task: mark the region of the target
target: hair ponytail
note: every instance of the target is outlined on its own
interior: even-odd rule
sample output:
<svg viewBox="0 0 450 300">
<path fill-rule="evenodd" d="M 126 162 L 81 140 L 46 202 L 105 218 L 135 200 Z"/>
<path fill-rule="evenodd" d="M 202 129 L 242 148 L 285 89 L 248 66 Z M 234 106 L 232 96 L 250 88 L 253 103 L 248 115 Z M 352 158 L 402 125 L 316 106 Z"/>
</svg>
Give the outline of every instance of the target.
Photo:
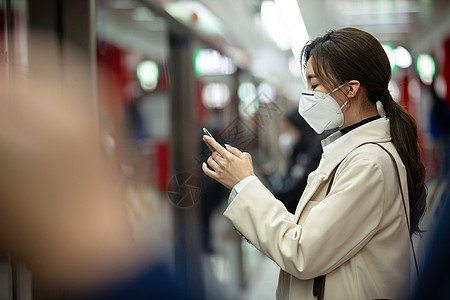
<svg viewBox="0 0 450 300">
<path fill-rule="evenodd" d="M 392 141 L 398 152 L 406 168 L 410 209 L 410 218 L 411 234 L 422 232 L 419 227 L 419 222 L 424 212 L 426 205 L 426 194 L 427 194 L 425 182 L 426 172 L 420 156 L 420 149 L 418 143 L 417 126 L 413 117 L 401 106 L 395 102 L 389 94 L 385 101 L 382 102 L 387 117 L 390 121 L 390 129 Z"/>
</svg>

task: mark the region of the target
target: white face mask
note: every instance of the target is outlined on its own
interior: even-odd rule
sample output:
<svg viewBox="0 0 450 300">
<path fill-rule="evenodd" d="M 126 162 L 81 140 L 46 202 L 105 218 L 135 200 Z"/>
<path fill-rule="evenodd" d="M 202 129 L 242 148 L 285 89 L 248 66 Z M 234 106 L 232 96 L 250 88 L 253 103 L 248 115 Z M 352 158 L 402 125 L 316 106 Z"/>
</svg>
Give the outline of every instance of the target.
<svg viewBox="0 0 450 300">
<path fill-rule="evenodd" d="M 325 130 L 337 128 L 343 125 L 344 121 L 344 117 L 341 109 L 347 104 L 348 100 L 340 107 L 336 101 L 329 95 L 336 91 L 347 83 L 344 83 L 327 94 L 322 92 L 305 90 L 302 91 L 299 104 L 299 113 L 312 128 L 319 134 Z"/>
</svg>

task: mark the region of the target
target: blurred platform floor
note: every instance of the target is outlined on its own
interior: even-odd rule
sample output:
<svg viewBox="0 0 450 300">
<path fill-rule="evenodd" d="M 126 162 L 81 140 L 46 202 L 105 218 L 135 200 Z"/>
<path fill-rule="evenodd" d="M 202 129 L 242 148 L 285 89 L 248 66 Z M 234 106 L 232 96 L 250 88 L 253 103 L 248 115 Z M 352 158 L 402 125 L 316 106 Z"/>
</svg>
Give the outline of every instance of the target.
<svg viewBox="0 0 450 300">
<path fill-rule="evenodd" d="M 243 239 L 232 228 L 231 224 L 222 214 L 226 207 L 224 202 L 224 205 L 218 208 L 211 216 L 211 229 L 212 245 L 214 253 L 203 254 L 203 261 L 206 295 L 206 299 L 243 300 L 264 300 L 275 299 L 275 293 L 278 279 L 279 267 L 272 261 L 266 257 Z"/>
<path fill-rule="evenodd" d="M 226 208 L 224 203 L 223 207 L 219 207 L 211 217 L 211 226 L 212 244 L 215 251 L 213 254 L 203 254 L 203 261 L 206 295 L 207 300 L 213 299 L 236 300 L 264 300 L 275 299 L 275 295 L 279 271 L 279 267 L 255 248 L 240 237 L 233 229 L 229 221 L 222 215 Z M 419 266 L 421 267 L 423 251 L 423 247 L 427 240 L 428 235 L 425 231 L 421 239 L 418 235 L 413 235 L 413 242 Z M 421 228 L 426 231 L 430 228 L 430 223 L 429 217 L 425 216 L 421 223 Z M 414 261 L 411 256 L 411 283 L 415 282 L 416 276 Z M 241 247 L 242 258 L 238 256 Z M 242 269 L 239 268 L 240 264 L 240 260 L 242 260 Z M 241 276 L 243 279 L 244 285 L 241 285 Z"/>
</svg>

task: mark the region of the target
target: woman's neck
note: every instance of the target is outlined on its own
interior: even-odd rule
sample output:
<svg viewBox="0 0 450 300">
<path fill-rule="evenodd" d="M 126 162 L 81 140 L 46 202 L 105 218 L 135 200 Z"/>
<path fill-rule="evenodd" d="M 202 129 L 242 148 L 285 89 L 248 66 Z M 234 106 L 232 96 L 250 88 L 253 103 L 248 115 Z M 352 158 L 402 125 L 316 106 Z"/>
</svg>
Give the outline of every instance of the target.
<svg viewBox="0 0 450 300">
<path fill-rule="evenodd" d="M 352 104 L 349 108 L 344 114 L 344 124 L 338 129 L 340 130 L 358 123 L 366 119 L 373 117 L 378 116 L 378 112 L 376 107 L 377 106 L 371 103 L 363 107 L 354 103 L 352 103 Z"/>
</svg>

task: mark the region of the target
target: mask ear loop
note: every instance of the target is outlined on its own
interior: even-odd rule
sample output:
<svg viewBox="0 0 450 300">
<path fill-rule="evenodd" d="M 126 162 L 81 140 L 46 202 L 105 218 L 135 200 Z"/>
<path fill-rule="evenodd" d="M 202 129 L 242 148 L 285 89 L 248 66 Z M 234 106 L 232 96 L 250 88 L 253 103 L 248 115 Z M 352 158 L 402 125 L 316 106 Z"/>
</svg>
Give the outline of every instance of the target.
<svg viewBox="0 0 450 300">
<path fill-rule="evenodd" d="M 340 108 L 341 111 L 345 106 L 346 106 L 349 101 L 349 99 L 347 99 Z"/>
<path fill-rule="evenodd" d="M 328 95 L 332 94 L 333 93 L 341 88 L 346 84 L 349 82 L 344 82 L 346 83 L 343 83 L 337 87 L 327 94 Z"/>
<path fill-rule="evenodd" d="M 349 81 L 345 82 L 340 85 L 327 94 L 328 95 L 330 95 L 338 90 L 348 83 L 348 82 Z M 349 101 L 348 97 L 347 99 L 342 105 L 341 107 L 340 105 L 340 109 L 342 112 L 342 109 L 346 106 Z"/>
</svg>

